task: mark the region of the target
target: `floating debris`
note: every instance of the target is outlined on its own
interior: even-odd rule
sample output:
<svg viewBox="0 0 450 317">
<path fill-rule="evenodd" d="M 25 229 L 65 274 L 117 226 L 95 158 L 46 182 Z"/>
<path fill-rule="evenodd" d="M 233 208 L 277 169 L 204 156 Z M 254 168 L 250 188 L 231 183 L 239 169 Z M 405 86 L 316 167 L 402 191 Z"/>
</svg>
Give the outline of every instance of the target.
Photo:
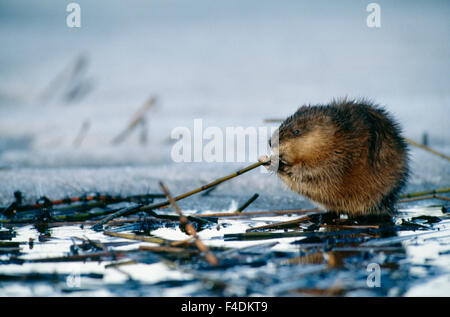
<svg viewBox="0 0 450 317">
<path fill-rule="evenodd" d="M 135 287 L 141 289 L 147 285 L 132 266 L 161 265 L 166 269 L 187 277 L 170 280 L 156 280 L 149 285 L 156 288 L 196 287 L 197 291 L 190 295 L 245 296 L 260 294 L 279 296 L 291 296 L 296 294 L 320 296 L 345 296 L 365 289 L 365 285 L 342 283 L 340 275 L 348 272 L 365 271 L 368 264 L 377 262 L 383 270 L 384 288 L 374 293 L 384 295 L 398 277 L 409 270 L 400 270 L 406 252 L 405 248 L 418 246 L 427 241 L 444 245 L 436 254 L 442 256 L 449 254 L 444 244 L 450 244 L 449 219 L 445 206 L 403 210 L 393 219 L 373 222 L 356 219 L 338 218 L 318 209 L 294 209 L 243 211 L 258 196 L 254 195 L 235 212 L 182 212 L 175 199 L 215 187 L 214 182 L 174 198 L 161 182 L 162 194 L 127 196 L 113 196 L 92 194 L 53 201 L 45 197 L 30 205 L 24 205 L 22 193 L 16 192 L 13 207 L 7 206 L 0 221 L 0 265 L 22 264 L 20 266 L 44 263 L 55 265 L 81 265 L 96 264 L 103 268 L 103 273 L 93 277 L 107 289 Z M 43 281 L 62 284 L 61 292 L 93 291 L 96 287 L 88 285 L 74 289 L 63 285 L 74 275 L 64 273 L 27 273 L 5 272 L 0 275 L 2 282 L 22 281 L 28 283 Z M 52 244 L 65 244 L 65 252 L 40 256 L 28 255 Z M 110 285 L 104 281 L 109 271 L 115 271 L 128 282 L 122 286 Z M 60 230 L 73 230 L 81 227 L 82 234 L 73 233 L 64 237 L 54 233 Z M 40 233 L 34 237 L 23 239 L 22 230 L 34 230 Z M 156 212 L 157 208 L 148 206 L 162 205 L 173 208 L 168 212 Z M 412 197 L 428 197 L 428 192 L 408 194 Z M 365 280 L 367 276 L 356 275 L 347 278 Z M 90 273 L 79 273 L 85 282 Z M 105 217 L 114 216 L 100 226 Z M 159 203 L 152 203 L 154 199 L 165 199 Z M 437 189 L 443 194 L 446 189 Z"/>
</svg>

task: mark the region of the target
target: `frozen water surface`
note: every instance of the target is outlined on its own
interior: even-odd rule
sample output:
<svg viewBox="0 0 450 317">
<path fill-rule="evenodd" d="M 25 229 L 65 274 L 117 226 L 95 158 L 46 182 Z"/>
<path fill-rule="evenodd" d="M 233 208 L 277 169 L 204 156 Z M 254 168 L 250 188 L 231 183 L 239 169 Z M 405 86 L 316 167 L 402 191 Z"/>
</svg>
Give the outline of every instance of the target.
<svg viewBox="0 0 450 317">
<path fill-rule="evenodd" d="M 58 2 L 3 1 L 0 6 L 0 205 L 5 206 L 14 201 L 13 191 L 21 190 L 25 203 L 32 203 L 42 196 L 55 199 L 93 193 L 128 195 L 160 192 L 158 182 L 162 179 L 174 195 L 185 192 L 251 163 L 174 163 L 170 154 L 174 141 L 169 138 L 174 127 L 193 127 L 194 118 L 202 118 L 204 127 L 272 127 L 277 125 L 262 122 L 267 118 L 284 118 L 302 104 L 326 103 L 335 97 L 367 97 L 386 107 L 401 123 L 405 136 L 419 141 L 427 134 L 430 147 L 450 155 L 449 109 L 450 101 L 449 30 L 450 5 L 447 0 L 428 3 L 405 1 L 378 1 L 382 9 L 382 27 L 376 30 L 365 25 L 367 14 L 364 3 L 323 1 L 315 3 L 299 1 L 229 1 L 225 2 L 139 1 L 133 6 L 120 2 L 78 0 L 82 10 L 82 28 L 72 30 L 65 25 L 65 4 Z M 250 241 L 225 241 L 223 235 L 243 232 L 250 227 L 294 218 L 288 216 L 242 219 L 219 219 L 220 231 L 213 226 L 198 232 L 208 245 L 236 248 L 262 244 L 247 261 L 252 262 L 217 270 L 203 270 L 185 265 L 177 269 L 151 258 L 118 268 L 107 266 L 113 262 L 10 263 L 6 254 L 0 253 L 0 295 L 41 296 L 61 295 L 102 296 L 267 295 L 281 296 L 305 295 L 309 289 L 330 289 L 338 295 L 357 296 L 445 296 L 450 294 L 450 248 L 448 215 L 430 205 L 444 203 L 435 199 L 400 205 L 402 219 L 432 214 L 442 219 L 423 230 L 398 232 L 398 236 L 419 235 L 413 238 L 379 241 L 386 249 L 371 248 L 362 256 L 344 256 L 344 266 L 331 268 L 323 263 L 284 265 L 284 258 L 310 254 L 311 249 L 297 243 L 301 237 Z M 197 195 L 179 202 L 186 214 L 232 211 L 255 193 L 261 194 L 248 210 L 273 210 L 314 207 L 307 200 L 292 193 L 274 176 L 257 169 L 220 186 L 208 196 Z M 91 230 L 89 224 L 50 228 L 48 241 L 38 241 L 41 234 L 32 226 L 17 226 L 12 241 L 22 242 L 20 258 L 28 260 L 67 255 L 76 237 L 107 241 L 124 241 Z M 448 161 L 411 147 L 411 177 L 404 192 L 414 192 L 450 186 L 450 166 Z M 140 126 L 119 146 L 110 142 L 126 127 L 133 114 L 152 94 L 159 100 L 146 116 L 147 144 L 140 144 Z M 366 266 L 373 262 L 381 265 L 381 288 L 368 288 Z M 70 81 L 57 77 L 83 55 L 86 66 Z M 183 239 L 188 237 L 176 227 L 156 229 L 152 234 L 169 239 Z M 80 146 L 72 145 L 84 121 L 91 124 Z M 113 246 L 114 250 L 126 250 L 152 244 L 140 242 L 124 246 Z M 5 277 L 35 274 L 29 283 Z M 211 286 L 215 280 L 227 285 L 220 291 Z"/>
</svg>

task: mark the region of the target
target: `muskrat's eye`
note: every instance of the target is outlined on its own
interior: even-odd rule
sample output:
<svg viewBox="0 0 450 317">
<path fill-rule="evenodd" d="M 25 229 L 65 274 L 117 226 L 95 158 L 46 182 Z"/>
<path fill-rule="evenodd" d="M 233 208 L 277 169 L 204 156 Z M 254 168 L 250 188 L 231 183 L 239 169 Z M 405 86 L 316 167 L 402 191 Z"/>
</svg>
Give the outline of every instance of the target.
<svg viewBox="0 0 450 317">
<path fill-rule="evenodd" d="M 297 129 L 293 131 L 293 134 L 296 136 L 300 135 L 300 130 Z"/>
</svg>

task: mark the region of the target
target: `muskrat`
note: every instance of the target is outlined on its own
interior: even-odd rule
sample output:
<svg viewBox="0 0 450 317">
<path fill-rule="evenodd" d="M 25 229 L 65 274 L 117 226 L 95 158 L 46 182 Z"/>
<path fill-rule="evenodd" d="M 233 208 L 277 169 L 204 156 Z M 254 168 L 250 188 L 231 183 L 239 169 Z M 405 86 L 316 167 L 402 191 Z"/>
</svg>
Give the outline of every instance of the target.
<svg viewBox="0 0 450 317">
<path fill-rule="evenodd" d="M 366 100 L 333 100 L 329 105 L 302 106 L 291 116 L 286 119 L 272 136 L 269 145 L 276 155 L 272 156 L 272 167 L 275 160 L 278 164 L 277 174 L 292 190 L 308 198 L 321 207 L 336 214 L 346 214 L 352 218 L 367 216 L 383 217 L 393 215 L 398 194 L 404 185 L 408 175 L 408 160 L 407 147 L 397 123 L 383 108 Z"/>
</svg>

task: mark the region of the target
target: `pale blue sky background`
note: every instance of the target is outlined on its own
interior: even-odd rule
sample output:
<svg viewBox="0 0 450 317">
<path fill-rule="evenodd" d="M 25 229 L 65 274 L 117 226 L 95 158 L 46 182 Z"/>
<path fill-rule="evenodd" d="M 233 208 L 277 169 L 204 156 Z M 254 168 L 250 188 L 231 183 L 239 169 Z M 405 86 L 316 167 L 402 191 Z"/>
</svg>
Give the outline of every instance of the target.
<svg viewBox="0 0 450 317">
<path fill-rule="evenodd" d="M 1 0 L 0 8 L 0 162 L 23 165 L 106 164 L 165 161 L 171 147 L 162 150 L 171 130 L 177 126 L 192 126 L 194 118 L 203 118 L 206 126 L 260 126 L 264 117 L 288 117 L 303 103 L 326 103 L 334 97 L 367 97 L 385 106 L 400 122 L 408 137 L 420 139 L 423 132 L 428 132 L 431 144 L 443 151 L 449 151 L 450 58 L 450 1 L 378 1 L 381 7 L 381 29 L 370 29 L 366 24 L 368 1 L 186 1 L 176 0 L 154 1 L 78 1 L 81 7 L 82 27 L 70 29 L 65 24 L 67 13 L 65 8 L 69 1 L 49 0 L 45 1 Z M 81 53 L 88 57 L 88 67 L 83 75 L 95 88 L 80 102 L 68 105 L 56 96 L 50 104 L 43 105 L 37 98 L 63 69 L 72 63 Z M 130 138 L 128 151 L 111 149 L 109 142 L 127 123 L 132 114 L 152 94 L 158 95 L 161 101 L 150 115 L 149 136 L 153 146 L 142 151 L 138 143 L 138 133 Z M 72 142 L 84 120 L 90 120 L 91 128 L 80 151 L 71 153 Z M 52 160 L 48 159 L 50 149 L 53 153 Z"/>
</svg>

